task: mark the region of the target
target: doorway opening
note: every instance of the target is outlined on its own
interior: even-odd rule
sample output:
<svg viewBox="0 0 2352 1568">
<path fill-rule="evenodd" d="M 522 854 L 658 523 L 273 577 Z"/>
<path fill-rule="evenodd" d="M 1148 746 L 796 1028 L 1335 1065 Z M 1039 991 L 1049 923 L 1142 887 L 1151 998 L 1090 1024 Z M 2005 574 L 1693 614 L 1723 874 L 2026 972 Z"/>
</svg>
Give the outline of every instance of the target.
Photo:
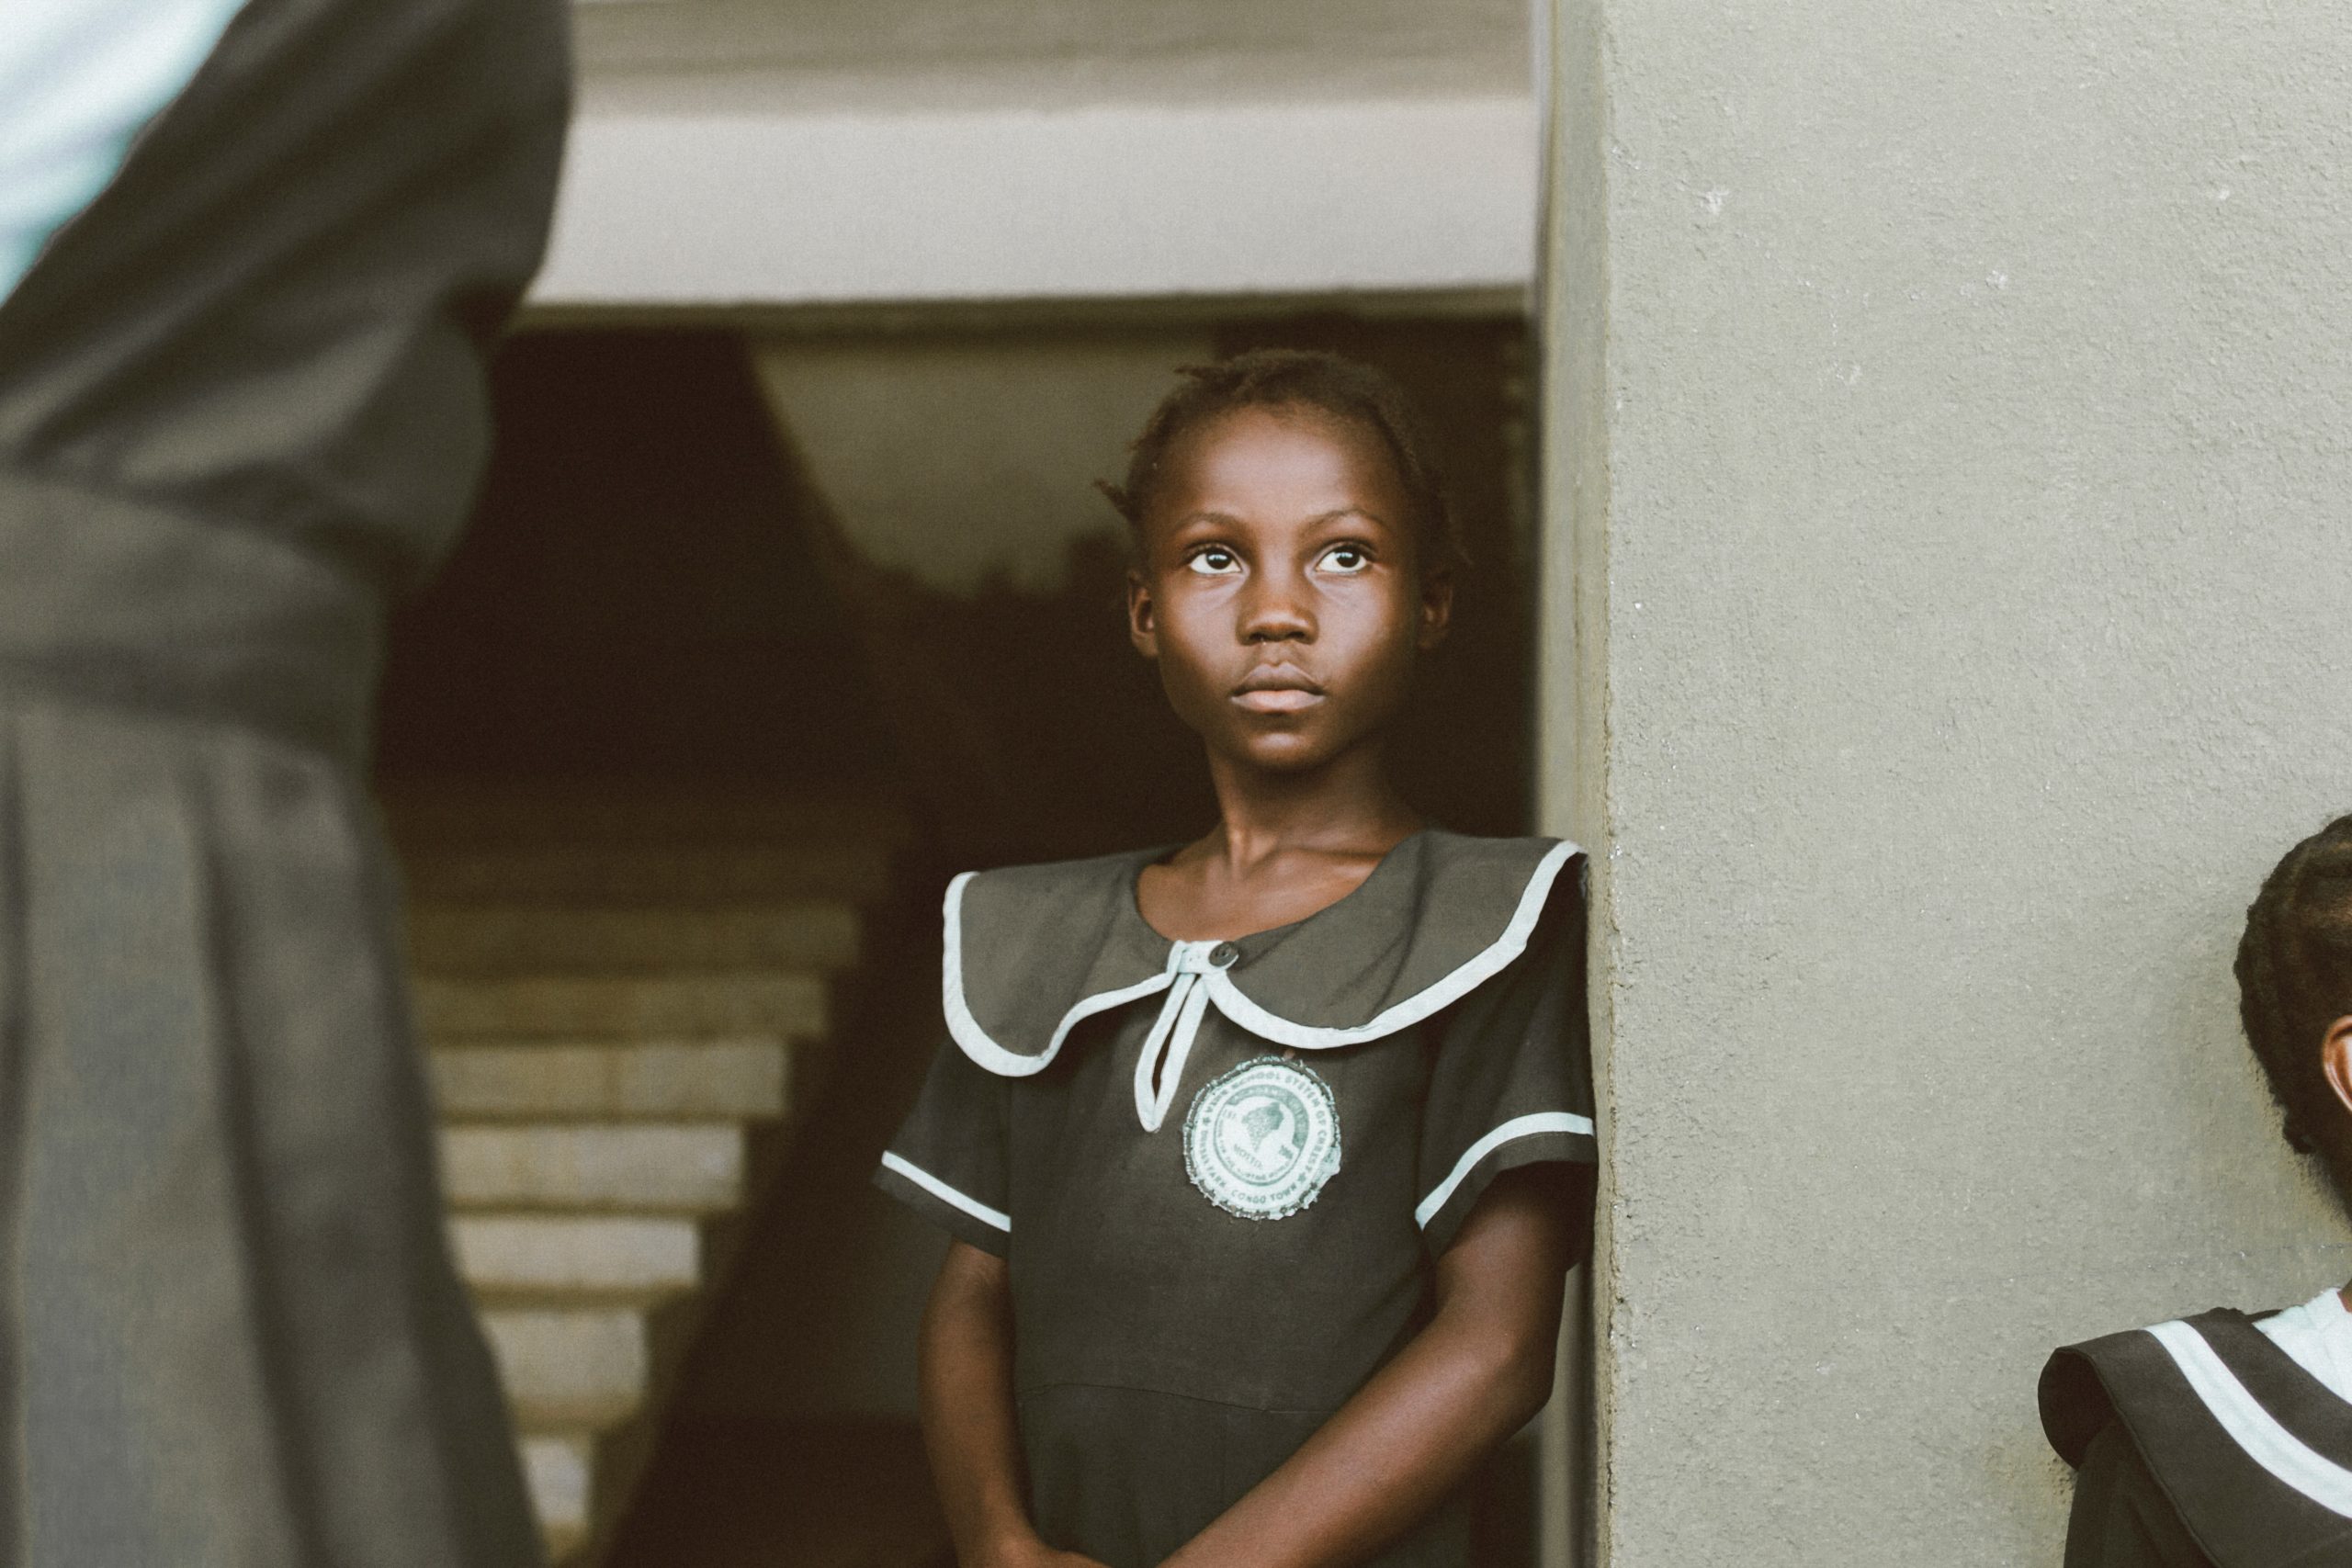
<svg viewBox="0 0 2352 1568">
<path fill-rule="evenodd" d="M 510 344 L 495 376 L 499 447 L 476 522 L 438 578 L 397 619 L 383 699 L 378 773 L 411 882 L 419 1003 L 434 1065 L 458 1249 L 507 1379 L 536 1496 L 559 1562 L 719 1568 L 755 1562 L 935 1563 L 944 1549 L 914 1433 L 914 1325 L 944 1241 L 866 1185 L 871 1165 L 936 1046 L 937 895 L 954 870 L 1185 840 L 1214 816 L 1196 751 L 1124 639 L 1122 525 L 1093 491 L 1179 366 L 1261 345 L 1328 347 L 1390 368 L 1421 400 L 1437 434 L 1471 553 L 1455 628 L 1399 739 L 1401 782 L 1431 818 L 1464 832 L 1530 830 L 1532 546 L 1525 321 L 1518 316 L 1313 313 L 1170 319 L 823 321 L 533 331 Z M 1522 1441 L 1487 1476 L 1484 1562 L 1532 1562 L 1533 1455 Z"/>
</svg>

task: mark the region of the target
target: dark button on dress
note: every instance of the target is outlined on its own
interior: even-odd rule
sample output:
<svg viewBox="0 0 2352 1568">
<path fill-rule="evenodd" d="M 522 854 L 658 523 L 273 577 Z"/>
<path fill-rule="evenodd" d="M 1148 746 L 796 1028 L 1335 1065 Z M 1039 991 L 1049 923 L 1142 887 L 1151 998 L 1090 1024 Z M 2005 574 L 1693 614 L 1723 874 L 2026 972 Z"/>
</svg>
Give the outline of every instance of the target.
<svg viewBox="0 0 2352 1568">
<path fill-rule="evenodd" d="M 461 525 L 487 443 L 483 358 L 541 253 L 569 93 L 563 8 L 550 0 L 247 0 L 188 87 L 144 130 L 111 185 L 61 231 L 0 308 L 0 1562 L 42 1568 L 513 1568 L 540 1556 L 489 1357 L 446 1249 L 432 1156 L 432 1122 L 406 1013 L 392 879 L 360 774 L 386 598 L 420 577 Z"/>
<path fill-rule="evenodd" d="M 1406 840 L 1348 897 L 1306 920 L 1227 943 L 1169 942 L 1137 914 L 1134 886 L 1151 852 L 960 877 L 949 896 L 944 1002 L 951 1037 L 876 1176 L 880 1184 L 968 1242 L 1009 1259 L 1015 1316 L 1017 1406 L 1037 1526 L 1050 1542 L 1122 1568 L 1146 1568 L 1182 1546 L 1284 1461 L 1428 1320 L 1433 1264 L 1495 1175 L 1521 1164 L 1594 1159 L 1584 995 L 1580 863 L 1572 846 L 1539 840 L 1477 840 L 1429 830 Z M 1466 1562 L 1467 1514 L 1458 1499 L 1372 1561 L 1385 1568 Z"/>
</svg>

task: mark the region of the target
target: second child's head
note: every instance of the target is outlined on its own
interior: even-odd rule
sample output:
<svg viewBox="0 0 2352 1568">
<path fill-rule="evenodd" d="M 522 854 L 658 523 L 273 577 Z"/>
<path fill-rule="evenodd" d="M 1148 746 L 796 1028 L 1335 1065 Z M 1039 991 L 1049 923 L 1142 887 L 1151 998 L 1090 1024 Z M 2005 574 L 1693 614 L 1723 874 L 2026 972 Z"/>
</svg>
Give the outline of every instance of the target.
<svg viewBox="0 0 2352 1568">
<path fill-rule="evenodd" d="M 2297 1150 L 2320 1156 L 2346 1210 L 2352 1211 L 2352 817 L 2346 815 L 2293 847 L 2273 870 L 2251 908 L 2236 960 L 2244 1026 L 2284 1116 L 2284 1134 Z"/>
<path fill-rule="evenodd" d="M 1186 378 L 1156 410 L 1136 442 L 1125 483 L 1102 487 L 1132 527 L 1136 547 L 1128 590 L 1131 638 L 1157 664 L 1169 702 L 1215 754 L 1241 765 L 1284 773 L 1312 771 L 1376 740 L 1405 702 L 1419 659 L 1446 636 L 1459 547 L 1429 444 L 1402 391 L 1385 374 L 1331 354 L 1261 350 L 1182 373 Z"/>
</svg>

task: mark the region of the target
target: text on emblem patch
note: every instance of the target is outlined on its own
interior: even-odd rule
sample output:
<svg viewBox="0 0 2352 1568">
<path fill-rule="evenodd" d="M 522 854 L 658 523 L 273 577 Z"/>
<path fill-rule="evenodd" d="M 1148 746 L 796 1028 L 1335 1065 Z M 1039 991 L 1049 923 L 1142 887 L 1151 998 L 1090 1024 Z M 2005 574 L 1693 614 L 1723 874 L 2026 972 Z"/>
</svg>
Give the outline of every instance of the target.
<svg viewBox="0 0 2352 1568">
<path fill-rule="evenodd" d="M 1309 1068 L 1270 1055 L 1248 1061 L 1206 1084 L 1194 1097 L 1183 1125 L 1186 1169 L 1195 1188 L 1222 1210 L 1251 1220 L 1282 1219 L 1309 1205 L 1340 1165 L 1340 1140 L 1335 1097 L 1328 1085 Z"/>
</svg>

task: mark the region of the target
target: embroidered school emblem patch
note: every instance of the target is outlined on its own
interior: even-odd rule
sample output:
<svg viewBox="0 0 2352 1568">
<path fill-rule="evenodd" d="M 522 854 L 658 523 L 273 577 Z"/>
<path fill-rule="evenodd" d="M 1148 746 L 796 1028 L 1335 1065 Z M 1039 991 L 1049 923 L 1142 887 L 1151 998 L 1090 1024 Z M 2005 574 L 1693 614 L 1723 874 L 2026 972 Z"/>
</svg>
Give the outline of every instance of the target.
<svg viewBox="0 0 2352 1568">
<path fill-rule="evenodd" d="M 1186 1169 L 1194 1186 L 1218 1208 L 1251 1220 L 1285 1218 L 1310 1204 L 1340 1165 L 1340 1139 L 1335 1096 L 1313 1070 L 1271 1055 L 1248 1061 L 1205 1085 L 1193 1099 L 1183 1125 Z"/>
</svg>

